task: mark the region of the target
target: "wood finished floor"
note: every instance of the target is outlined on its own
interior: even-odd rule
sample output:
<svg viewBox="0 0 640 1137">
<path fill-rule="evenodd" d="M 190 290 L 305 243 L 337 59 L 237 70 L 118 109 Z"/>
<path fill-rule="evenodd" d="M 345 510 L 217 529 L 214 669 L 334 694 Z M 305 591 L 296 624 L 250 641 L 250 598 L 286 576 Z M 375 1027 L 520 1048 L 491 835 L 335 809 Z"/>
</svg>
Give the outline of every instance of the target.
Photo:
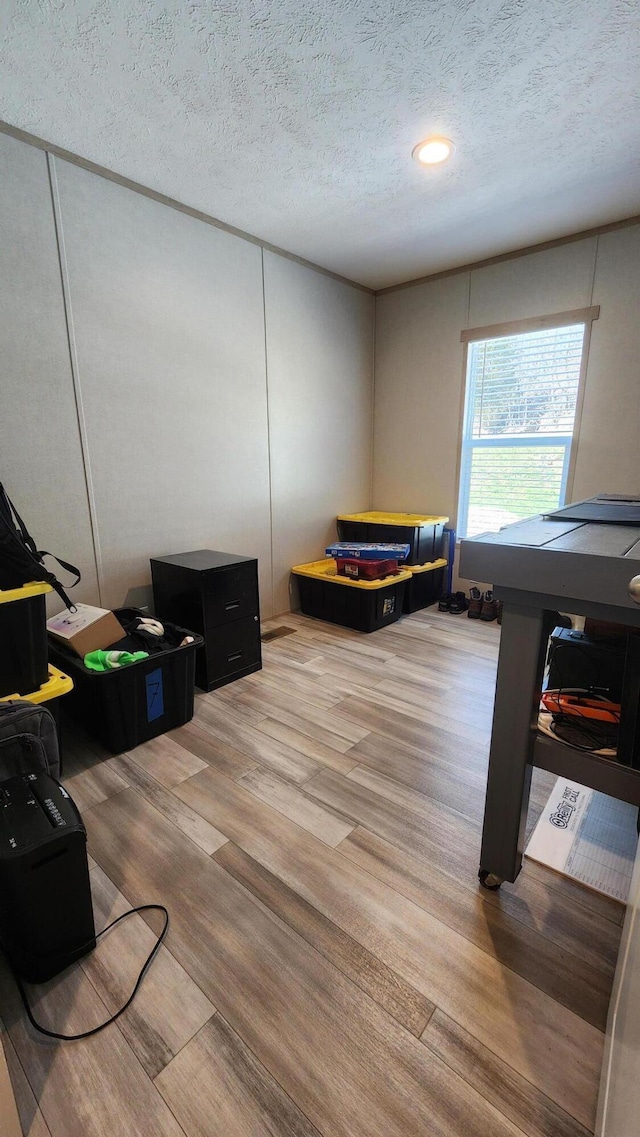
<svg viewBox="0 0 640 1137">
<path fill-rule="evenodd" d="M 66 735 L 66 782 L 87 823 L 96 923 L 100 928 L 131 905 L 158 901 L 171 910 L 170 934 L 131 1008 L 113 1026 L 87 1041 L 59 1045 L 34 1035 L 20 1011 L 11 979 L 0 971 L 5 1042 L 24 1132 L 36 1137 L 319 1137 L 583 1137 L 593 1129 L 606 1014 L 624 908 L 527 861 L 517 882 L 491 894 L 477 889 L 477 871 L 499 628 L 428 610 L 368 636 L 292 615 L 267 623 L 296 630 L 264 645 L 264 670 L 210 695 L 197 695 L 194 722 L 115 759 L 77 733 Z M 154 920 L 135 916 L 114 930 L 82 964 L 30 992 L 39 1017 L 52 1029 L 86 1030 L 119 1007 L 152 943 Z M 529 825 L 534 824 L 554 778 L 539 771 L 534 779 Z"/>
</svg>

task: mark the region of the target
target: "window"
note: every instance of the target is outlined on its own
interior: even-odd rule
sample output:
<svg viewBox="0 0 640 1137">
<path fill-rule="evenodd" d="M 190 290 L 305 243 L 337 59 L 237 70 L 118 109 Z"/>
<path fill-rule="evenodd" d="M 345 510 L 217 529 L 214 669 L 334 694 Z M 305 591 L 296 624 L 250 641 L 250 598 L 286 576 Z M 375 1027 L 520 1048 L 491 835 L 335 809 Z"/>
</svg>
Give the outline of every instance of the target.
<svg viewBox="0 0 640 1137">
<path fill-rule="evenodd" d="M 586 322 L 547 328 L 518 333 L 468 341 L 465 408 L 463 430 L 458 521 L 459 536 L 471 537 L 538 513 L 551 511 L 564 503 L 579 386 Z"/>
</svg>

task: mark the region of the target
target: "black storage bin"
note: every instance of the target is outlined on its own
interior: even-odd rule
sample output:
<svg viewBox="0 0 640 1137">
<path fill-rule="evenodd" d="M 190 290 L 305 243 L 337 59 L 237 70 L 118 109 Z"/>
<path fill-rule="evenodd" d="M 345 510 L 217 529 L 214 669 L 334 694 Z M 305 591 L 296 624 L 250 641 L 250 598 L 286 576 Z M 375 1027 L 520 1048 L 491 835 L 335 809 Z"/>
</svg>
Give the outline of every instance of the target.
<svg viewBox="0 0 640 1137">
<path fill-rule="evenodd" d="M 429 606 L 436 602 L 443 593 L 445 573 L 447 568 L 447 560 L 442 559 L 438 561 L 418 566 L 410 566 L 411 579 L 407 583 L 404 598 L 404 613 L 412 613 Z"/>
<path fill-rule="evenodd" d="M 339 516 L 337 520 L 338 539 L 344 541 L 394 543 L 409 543 L 410 553 L 404 565 L 419 565 L 439 559 L 442 555 L 444 540 L 444 527 L 449 518 L 444 517 L 430 517 L 414 514 L 372 512 Z"/>
<path fill-rule="evenodd" d="M 402 614 L 405 587 L 409 574 L 404 571 L 380 581 L 354 581 L 337 576 L 335 560 L 325 560 L 295 567 L 293 571 L 299 588 L 300 606 L 303 614 L 368 633 L 379 629 L 397 620 Z"/>
<path fill-rule="evenodd" d="M 14 694 L 25 695 L 37 690 L 48 680 L 47 640 L 45 594 L 52 589 L 47 583 L 35 582 L 14 590 L 0 591 L 0 698 Z"/>
<path fill-rule="evenodd" d="M 50 640 L 50 656 L 53 662 L 71 676 L 75 687 L 65 701 L 65 710 L 93 736 L 114 753 L 121 753 L 188 722 L 193 717 L 196 650 L 203 645 L 202 637 L 190 631 L 165 622 L 165 627 L 176 633 L 178 641 L 189 634 L 195 641 L 183 647 L 176 647 L 151 655 L 147 659 L 122 668 L 100 673 L 89 670 L 80 658 L 58 641 Z M 115 614 L 120 620 L 144 613 L 131 609 L 115 610 Z"/>
</svg>

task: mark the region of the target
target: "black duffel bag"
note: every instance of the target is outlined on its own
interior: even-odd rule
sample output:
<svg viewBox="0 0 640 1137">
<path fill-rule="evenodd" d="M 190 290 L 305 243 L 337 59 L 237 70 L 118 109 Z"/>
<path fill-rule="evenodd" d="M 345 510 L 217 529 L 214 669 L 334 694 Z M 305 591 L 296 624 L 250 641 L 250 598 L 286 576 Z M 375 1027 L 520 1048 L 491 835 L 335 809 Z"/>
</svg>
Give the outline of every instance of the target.
<svg viewBox="0 0 640 1137">
<path fill-rule="evenodd" d="M 48 583 L 58 594 L 69 609 L 74 607 L 65 590 L 54 574 L 47 569 L 42 559 L 53 554 L 38 550 L 34 541 L 1 484 L 0 485 L 0 590 L 7 590 L 19 588 L 32 581 L 42 581 Z M 58 558 L 54 557 L 63 568 L 77 577 L 68 588 L 75 586 L 81 579 L 80 571 L 74 566 Z"/>
<path fill-rule="evenodd" d="M 22 700 L 0 701 L 0 782 L 17 775 L 44 771 L 57 780 L 60 774 L 59 748 L 55 722 L 51 713 L 45 707 Z"/>
</svg>

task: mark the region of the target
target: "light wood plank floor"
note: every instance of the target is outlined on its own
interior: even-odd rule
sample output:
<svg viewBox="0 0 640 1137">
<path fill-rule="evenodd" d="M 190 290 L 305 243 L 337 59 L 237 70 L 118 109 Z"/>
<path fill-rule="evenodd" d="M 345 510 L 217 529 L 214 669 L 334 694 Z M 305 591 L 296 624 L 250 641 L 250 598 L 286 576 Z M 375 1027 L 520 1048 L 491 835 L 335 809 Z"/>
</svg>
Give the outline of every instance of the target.
<svg viewBox="0 0 640 1137">
<path fill-rule="evenodd" d="M 175 1137 L 583 1137 L 593 1130 L 606 1013 L 621 930 L 623 907 L 527 862 L 518 882 L 492 894 L 477 888 L 477 871 L 499 628 L 428 609 L 368 637 L 293 614 L 268 622 L 294 631 L 264 644 L 264 670 L 210 695 L 197 695 L 194 722 L 116 759 L 75 731 L 66 736 L 66 783 L 87 822 L 97 925 L 102 926 L 130 905 L 162 901 L 171 911 L 170 935 L 131 1009 L 101 1035 L 73 1045 L 44 1041 L 26 1025 L 7 972 L 0 972 L 0 1002 L 23 1131 L 51 1137 Z M 148 924 L 138 915 L 113 931 L 90 958 L 30 993 L 40 1018 L 55 1030 L 88 1030 L 122 1002 L 153 940 Z M 554 778 L 535 774 L 529 825 L 535 822 Z"/>
</svg>

